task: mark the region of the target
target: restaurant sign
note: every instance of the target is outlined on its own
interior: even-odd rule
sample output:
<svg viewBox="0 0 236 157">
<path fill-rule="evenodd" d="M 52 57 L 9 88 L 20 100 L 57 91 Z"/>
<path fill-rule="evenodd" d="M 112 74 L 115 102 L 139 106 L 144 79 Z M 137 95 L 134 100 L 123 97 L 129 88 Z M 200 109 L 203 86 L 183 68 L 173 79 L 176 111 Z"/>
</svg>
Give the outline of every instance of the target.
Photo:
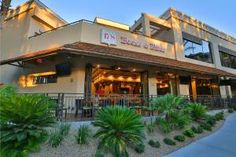
<svg viewBox="0 0 236 157">
<path fill-rule="evenodd" d="M 142 42 L 135 39 L 131 39 L 127 37 L 123 36 L 122 36 L 118 39 L 120 39 L 120 43 L 122 44 L 131 45 L 129 46 L 139 47 L 144 49 L 148 49 L 160 52 L 165 52 L 165 49 L 160 46 L 157 44 L 149 42 Z M 117 45 L 117 36 L 115 32 L 109 30 L 103 29 L 101 29 L 101 43 L 109 45 Z"/>
<path fill-rule="evenodd" d="M 121 36 L 120 40 L 122 41 L 119 41 L 123 44 L 132 45 L 130 46 L 138 47 L 146 49 L 148 49 L 161 52 L 165 52 L 165 49 L 164 49 L 160 46 L 156 44 L 147 42 L 141 42 L 137 40 L 130 39 L 126 37 Z"/>
<path fill-rule="evenodd" d="M 115 32 L 109 30 L 103 29 L 101 29 L 101 43 L 103 43 L 109 45 L 117 45 L 117 37 Z"/>
</svg>

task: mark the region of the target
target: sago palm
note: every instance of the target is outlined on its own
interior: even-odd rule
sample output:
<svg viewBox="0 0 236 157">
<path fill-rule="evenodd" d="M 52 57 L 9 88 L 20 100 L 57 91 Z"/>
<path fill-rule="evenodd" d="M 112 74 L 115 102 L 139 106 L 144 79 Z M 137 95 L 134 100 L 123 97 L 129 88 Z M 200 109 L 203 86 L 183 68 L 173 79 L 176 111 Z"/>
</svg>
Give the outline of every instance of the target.
<svg viewBox="0 0 236 157">
<path fill-rule="evenodd" d="M 39 145 L 45 138 L 47 133 L 44 128 L 50 126 L 54 123 L 54 116 L 52 112 L 54 108 L 53 102 L 51 102 L 49 98 L 41 95 L 35 95 L 17 94 L 12 87 L 8 87 L 6 88 L 0 89 L 0 154 L 6 157 L 17 157 L 28 156 L 29 151 L 36 151 L 40 149 Z"/>
<path fill-rule="evenodd" d="M 108 107 L 103 109 L 99 111 L 95 117 L 94 126 L 99 127 L 98 131 L 96 132 L 95 137 L 98 137 L 100 141 L 99 142 L 99 149 L 107 150 L 112 152 L 111 153 L 116 157 L 127 157 L 128 155 L 126 148 L 127 148 L 127 145 L 131 145 L 144 142 L 143 141 L 144 135 L 144 127 L 141 121 L 141 116 L 137 114 L 134 110 L 131 110 L 125 107 L 120 107 L 117 106 L 113 107 Z"/>
<path fill-rule="evenodd" d="M 202 119 L 206 113 L 207 111 L 207 107 L 199 103 L 190 103 L 188 107 L 189 110 L 193 119 L 197 121 L 198 120 Z"/>
<path fill-rule="evenodd" d="M 155 109 L 159 111 L 161 113 L 165 113 L 168 119 L 168 115 L 172 112 L 177 111 L 175 110 L 180 109 L 184 106 L 182 106 L 184 103 L 184 98 L 180 96 L 170 95 L 172 94 L 166 94 L 166 95 L 159 97 L 156 98 L 152 100 L 152 104 L 154 105 Z"/>
</svg>

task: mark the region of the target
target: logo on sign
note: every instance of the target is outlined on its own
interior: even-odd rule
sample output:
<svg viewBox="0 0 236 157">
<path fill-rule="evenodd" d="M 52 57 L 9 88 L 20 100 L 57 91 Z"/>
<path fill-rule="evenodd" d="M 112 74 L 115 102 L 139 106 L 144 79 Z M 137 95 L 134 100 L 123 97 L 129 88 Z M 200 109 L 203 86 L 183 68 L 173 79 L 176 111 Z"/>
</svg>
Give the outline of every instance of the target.
<svg viewBox="0 0 236 157">
<path fill-rule="evenodd" d="M 108 30 L 102 29 L 101 32 L 101 43 L 107 44 L 110 45 L 117 45 L 117 38 L 116 33 Z"/>
</svg>

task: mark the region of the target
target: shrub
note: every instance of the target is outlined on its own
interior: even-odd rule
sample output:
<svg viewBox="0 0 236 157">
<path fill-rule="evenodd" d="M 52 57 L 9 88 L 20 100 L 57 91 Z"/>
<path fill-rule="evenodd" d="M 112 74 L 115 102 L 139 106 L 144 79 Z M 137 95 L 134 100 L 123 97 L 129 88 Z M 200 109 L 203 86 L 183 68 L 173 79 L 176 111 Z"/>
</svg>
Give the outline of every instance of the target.
<svg viewBox="0 0 236 157">
<path fill-rule="evenodd" d="M 61 123 L 59 126 L 60 134 L 63 136 L 67 136 L 70 130 L 71 125 L 67 123 Z"/>
<path fill-rule="evenodd" d="M 172 94 L 167 94 L 165 95 L 160 97 L 154 98 L 152 101 L 153 106 L 154 104 L 156 111 L 157 109 L 160 113 L 164 113 L 163 112 L 167 114 L 168 116 L 169 112 L 174 111 L 177 109 L 180 109 L 182 104 L 184 103 L 184 98 L 180 96 L 170 95 Z"/>
<path fill-rule="evenodd" d="M 190 103 L 188 107 L 190 112 L 193 119 L 197 121 L 198 120 L 203 118 L 207 111 L 206 106 L 201 105 L 203 104 L 195 103 Z"/>
<path fill-rule="evenodd" d="M 160 129 L 165 133 L 169 133 L 171 130 L 171 128 L 170 123 L 169 123 L 164 119 L 161 118 L 159 122 Z"/>
<path fill-rule="evenodd" d="M 95 157 L 104 157 L 104 154 L 101 150 L 97 149 L 96 152 Z"/>
<path fill-rule="evenodd" d="M 220 113 L 216 113 L 215 116 L 214 116 L 216 121 L 224 120 L 224 112 L 218 112 Z"/>
<path fill-rule="evenodd" d="M 149 140 L 148 144 L 153 147 L 158 148 L 160 147 L 160 142 L 158 141 L 154 142 L 156 141 L 150 140 Z"/>
<path fill-rule="evenodd" d="M 208 123 L 212 128 L 216 123 L 216 117 L 214 116 L 209 115 L 205 116 L 205 122 Z"/>
<path fill-rule="evenodd" d="M 58 147 L 61 143 L 63 139 L 63 135 L 61 133 L 58 129 L 53 129 L 55 130 L 50 132 L 52 133 L 49 134 L 49 145 L 51 145 L 53 147 Z"/>
<path fill-rule="evenodd" d="M 192 126 L 192 128 L 191 128 L 193 132 L 199 134 L 203 132 L 203 128 L 200 126 L 196 127 Z"/>
<path fill-rule="evenodd" d="M 164 117 L 159 120 L 160 128 L 164 133 L 167 133 L 171 131 L 176 128 L 183 128 L 191 122 L 191 118 L 189 114 L 185 111 L 184 100 L 184 98 L 180 96 L 176 96 L 168 94 L 167 95 L 156 98 L 152 100 L 152 103 L 155 107 L 155 109 L 164 114 Z"/>
<path fill-rule="evenodd" d="M 142 143 L 135 145 L 135 147 L 134 148 L 137 153 L 143 153 L 145 149 L 145 145 Z"/>
<path fill-rule="evenodd" d="M 61 123 L 57 125 L 54 130 L 50 132 L 49 137 L 49 145 L 51 145 L 53 147 L 58 147 L 61 143 L 63 141 L 64 137 L 68 135 L 70 128 L 70 124 L 65 123 Z"/>
<path fill-rule="evenodd" d="M 236 104 L 230 104 L 229 107 L 230 108 L 234 109 L 236 112 Z"/>
<path fill-rule="evenodd" d="M 176 145 L 176 142 L 169 138 L 164 138 L 163 141 L 165 144 L 170 145 Z"/>
<path fill-rule="evenodd" d="M 234 109 L 230 108 L 228 109 L 228 113 L 233 113 L 234 111 Z"/>
<path fill-rule="evenodd" d="M 42 95 L 32 94 L 31 95 L 27 94 L 17 94 L 14 88 L 10 87 L 5 87 L 0 90 L 0 150 L 0 154 L 3 156 L 9 156 L 13 157 L 20 156 L 28 156 L 28 153 L 34 151 L 40 151 L 40 144 L 45 141 L 46 141 L 47 137 L 47 132 L 45 128 L 51 126 L 55 122 L 53 113 L 55 105 L 48 97 Z"/>
<path fill-rule="evenodd" d="M 127 145 L 132 145 L 135 143 L 143 143 L 144 133 L 144 127 L 141 120 L 141 116 L 137 114 L 134 110 L 131 110 L 125 107 L 116 106 L 114 107 L 110 107 L 104 108 L 98 111 L 95 117 L 95 121 L 93 123 L 94 127 L 100 127 L 94 136 L 99 138 L 99 149 L 102 149 L 110 151 L 115 156 L 127 156 L 128 154 L 126 149 Z"/>
<path fill-rule="evenodd" d="M 174 136 L 174 139 L 177 141 L 181 142 L 185 141 L 185 137 L 182 135 L 178 135 Z"/>
<path fill-rule="evenodd" d="M 212 126 L 210 124 L 206 123 L 202 123 L 200 126 L 205 130 L 210 131 L 212 131 Z"/>
<path fill-rule="evenodd" d="M 86 144 L 87 143 L 89 138 L 90 138 L 91 134 L 91 131 L 88 126 L 84 125 L 82 125 L 78 130 L 76 138 L 78 144 Z"/>
<path fill-rule="evenodd" d="M 182 110 L 179 111 L 171 112 L 170 113 L 168 119 L 168 123 L 170 123 L 170 124 L 172 128 L 172 129 L 177 128 L 181 129 L 185 127 L 186 126 L 191 123 L 191 119 L 190 115 L 186 113 Z"/>
<path fill-rule="evenodd" d="M 154 127 L 155 127 L 153 123 L 149 123 L 151 124 L 147 124 L 147 127 L 146 125 L 148 133 L 153 133 L 154 131 Z"/>
<path fill-rule="evenodd" d="M 184 131 L 183 134 L 188 137 L 194 137 L 194 132 L 190 129 L 188 129 Z"/>
</svg>

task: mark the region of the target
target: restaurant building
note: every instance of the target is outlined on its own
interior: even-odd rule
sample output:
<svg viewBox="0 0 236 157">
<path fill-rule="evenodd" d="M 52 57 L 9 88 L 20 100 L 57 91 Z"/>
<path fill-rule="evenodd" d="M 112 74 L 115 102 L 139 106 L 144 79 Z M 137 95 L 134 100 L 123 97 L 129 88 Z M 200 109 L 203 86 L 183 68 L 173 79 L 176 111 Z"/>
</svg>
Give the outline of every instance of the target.
<svg viewBox="0 0 236 157">
<path fill-rule="evenodd" d="M 226 97 L 236 97 L 236 40 L 235 38 L 199 21 L 194 18 L 176 10 L 171 8 L 158 17 L 145 13 L 141 13 L 140 19 L 135 19 L 134 25 L 130 26 L 117 22 L 97 17 L 94 21 L 88 21 L 83 19 L 69 24 L 58 15 L 39 1 L 35 0 L 25 3 L 8 12 L 2 19 L 1 24 L 1 31 L 0 84 L 14 84 L 18 85 L 21 92 L 52 93 L 79 93 L 85 96 L 97 95 L 101 96 L 114 95 L 163 95 L 168 93 L 191 96 L 194 99 L 202 95 L 208 95 Z"/>
</svg>

